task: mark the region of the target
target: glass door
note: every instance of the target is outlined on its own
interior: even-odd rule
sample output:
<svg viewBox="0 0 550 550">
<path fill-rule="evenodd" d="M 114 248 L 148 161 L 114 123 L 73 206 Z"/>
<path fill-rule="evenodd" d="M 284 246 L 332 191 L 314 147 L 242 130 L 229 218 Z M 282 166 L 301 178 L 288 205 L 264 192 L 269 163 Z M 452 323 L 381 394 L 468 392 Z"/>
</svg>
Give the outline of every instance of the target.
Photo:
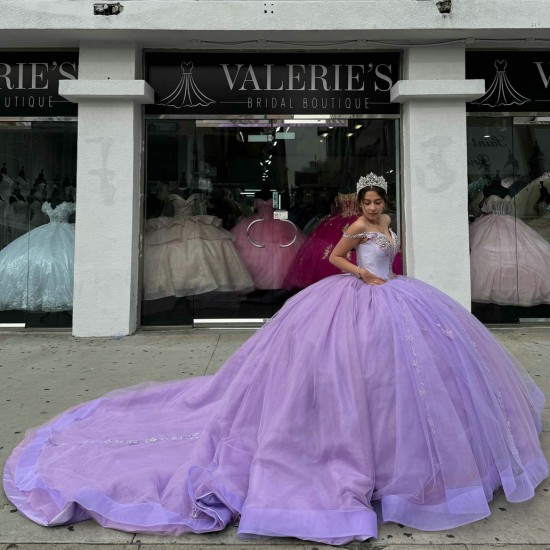
<svg viewBox="0 0 550 550">
<path fill-rule="evenodd" d="M 550 117 L 470 117 L 468 121 L 469 203 L 472 300 L 472 311 L 485 323 L 508 323 L 546 321 L 550 320 L 550 285 L 547 275 L 550 270 L 550 168 L 548 160 L 550 153 Z"/>
<path fill-rule="evenodd" d="M 147 124 L 147 168 L 146 217 L 144 235 L 144 281 L 143 324 L 250 324 L 270 318 L 292 294 L 321 279 L 338 272 L 327 259 L 345 227 L 356 219 L 355 183 L 360 175 L 373 171 L 387 176 L 394 201 L 398 168 L 398 121 L 394 119 L 353 119 L 303 116 L 293 118 L 170 120 L 149 120 Z M 397 219 L 395 201 L 391 214 Z"/>
</svg>

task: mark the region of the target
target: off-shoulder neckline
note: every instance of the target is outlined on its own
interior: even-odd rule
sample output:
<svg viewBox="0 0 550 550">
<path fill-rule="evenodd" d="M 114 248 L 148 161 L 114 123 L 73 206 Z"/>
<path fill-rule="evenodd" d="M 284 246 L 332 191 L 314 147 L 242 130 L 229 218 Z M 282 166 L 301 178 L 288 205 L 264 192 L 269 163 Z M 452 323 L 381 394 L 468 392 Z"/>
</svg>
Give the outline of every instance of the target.
<svg viewBox="0 0 550 550">
<path fill-rule="evenodd" d="M 380 235 L 384 237 L 395 249 L 397 236 L 390 226 L 388 229 L 390 232 L 391 238 L 385 234 L 379 231 L 367 231 L 355 234 L 350 235 L 344 232 L 344 234 L 349 238 L 363 238 L 367 237 L 371 235 Z M 365 242 L 360 244 L 366 244 Z"/>
</svg>

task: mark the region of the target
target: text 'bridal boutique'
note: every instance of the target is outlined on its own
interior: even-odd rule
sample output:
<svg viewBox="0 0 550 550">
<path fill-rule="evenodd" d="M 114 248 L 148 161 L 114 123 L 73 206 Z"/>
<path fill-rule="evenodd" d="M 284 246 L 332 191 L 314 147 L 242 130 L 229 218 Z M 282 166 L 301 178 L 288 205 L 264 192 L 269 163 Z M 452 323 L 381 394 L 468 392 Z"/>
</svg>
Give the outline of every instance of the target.
<svg viewBox="0 0 550 550">
<path fill-rule="evenodd" d="M 49 202 L 45 202 L 41 210 L 50 217 L 49 223 L 39 226 L 17 238 L 0 251 L 0 310 L 21 310 L 50 312 L 73 310 L 74 257 L 75 235 L 74 224 L 68 222 L 69 216 L 75 212 L 75 203 L 63 202 L 53 210 Z"/>
<path fill-rule="evenodd" d="M 372 287 L 351 274 L 330 276 L 298 293 L 230 358 L 216 375 L 127 388 L 75 407 L 29 433 L 8 459 L 4 474 L 5 493 L 23 514 L 42 525 L 56 525 L 92 518 L 103 526 L 133 532 L 174 533 L 217 531 L 238 522 L 239 537 L 288 536 L 334 544 L 377 537 L 377 522 L 393 521 L 422 530 L 447 529 L 488 517 L 493 492 L 501 486 L 510 502 L 528 500 L 549 471 L 539 443 L 544 396 L 529 377 L 480 322 L 453 300 L 427 284 L 401 276 L 392 278 L 391 265 L 398 248 L 398 236 L 373 232 L 356 235 L 358 264 L 388 282 Z"/>
</svg>

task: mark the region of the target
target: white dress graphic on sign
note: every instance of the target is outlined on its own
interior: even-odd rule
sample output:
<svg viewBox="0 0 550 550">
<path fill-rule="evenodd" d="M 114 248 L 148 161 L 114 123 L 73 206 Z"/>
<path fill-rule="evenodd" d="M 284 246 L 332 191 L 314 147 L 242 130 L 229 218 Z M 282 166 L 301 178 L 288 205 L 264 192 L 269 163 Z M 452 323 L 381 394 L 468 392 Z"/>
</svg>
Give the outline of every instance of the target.
<svg viewBox="0 0 550 550">
<path fill-rule="evenodd" d="M 158 104 L 177 108 L 190 107 L 205 106 L 216 102 L 202 93 L 194 81 L 192 76 L 193 62 L 182 62 L 181 66 L 183 73 L 179 82 L 175 90 L 165 98 L 159 101 Z"/>
<path fill-rule="evenodd" d="M 531 100 L 523 96 L 517 92 L 509 81 L 506 74 L 507 60 L 495 60 L 494 65 L 496 69 L 496 74 L 494 79 L 489 88 L 483 96 L 472 102 L 471 104 L 486 105 L 491 107 L 517 105 L 521 105 Z"/>
</svg>

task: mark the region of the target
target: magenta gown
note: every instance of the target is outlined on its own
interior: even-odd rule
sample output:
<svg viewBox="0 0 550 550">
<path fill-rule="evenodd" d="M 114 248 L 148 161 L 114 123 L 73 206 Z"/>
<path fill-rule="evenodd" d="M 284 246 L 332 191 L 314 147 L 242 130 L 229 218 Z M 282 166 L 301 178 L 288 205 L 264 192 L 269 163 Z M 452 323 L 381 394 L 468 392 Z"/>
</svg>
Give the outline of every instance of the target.
<svg viewBox="0 0 550 550">
<path fill-rule="evenodd" d="M 287 221 L 273 218 L 273 203 L 272 199 L 265 201 L 260 198 L 256 198 L 254 204 L 258 214 L 244 218 L 231 231 L 235 245 L 241 258 L 252 278 L 256 289 L 279 289 L 283 287 L 283 279 L 296 255 L 305 240 L 303 233 L 295 226 Z"/>
<path fill-rule="evenodd" d="M 326 216 L 308 237 L 293 261 L 284 279 L 284 287 L 289 289 L 298 288 L 304 288 L 329 276 L 341 273 L 341 271 L 330 263 L 329 257 L 334 247 L 340 239 L 343 231 L 359 218 L 360 213 L 357 203 L 357 193 L 343 194 L 339 192 L 335 200 L 338 213 Z M 355 251 L 352 251 L 348 256 L 349 261 L 356 262 Z"/>
<path fill-rule="evenodd" d="M 481 323 L 452 299 L 427 284 L 405 277 L 394 277 L 381 286 L 369 286 L 350 274 L 328 277 L 297 294 L 260 330 L 248 339 L 215 375 L 123 389 L 74 408 L 29 433 L 8 459 L 4 474 L 4 488 L 9 499 L 24 515 L 43 525 L 57 525 L 91 518 L 106 527 L 135 532 L 183 534 L 217 531 L 237 521 L 239 537 L 286 536 L 334 544 L 377 537 L 377 522 L 393 521 L 422 530 L 448 529 L 489 516 L 492 493 L 501 486 L 509 502 L 520 502 L 532 498 L 536 487 L 549 473 L 539 442 L 544 396 L 531 379 Z M 391 277 L 391 264 L 397 250 L 397 237 L 368 232 L 357 251 L 358 263 L 381 277 Z"/>
</svg>

